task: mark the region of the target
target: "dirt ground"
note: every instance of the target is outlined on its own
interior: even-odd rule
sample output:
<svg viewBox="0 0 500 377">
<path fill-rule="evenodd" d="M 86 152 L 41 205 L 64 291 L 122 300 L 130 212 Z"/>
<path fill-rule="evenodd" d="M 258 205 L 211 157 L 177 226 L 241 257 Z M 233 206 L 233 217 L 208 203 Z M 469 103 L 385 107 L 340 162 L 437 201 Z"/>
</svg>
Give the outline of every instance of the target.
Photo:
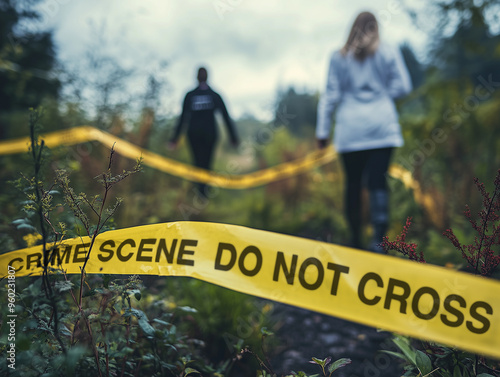
<svg viewBox="0 0 500 377">
<path fill-rule="evenodd" d="M 319 373 L 321 376 L 321 371 L 319 367 L 308 362 L 314 357 L 322 359 L 331 356 L 333 361 L 342 358 L 348 358 L 352 360 L 350 364 L 334 372 L 332 377 L 397 377 L 403 375 L 404 371 L 398 359 L 379 351 L 384 350 L 396 351 L 396 347 L 392 343 L 390 333 L 336 318 L 287 305 L 278 304 L 274 312 L 275 317 L 280 321 L 274 336 L 280 341 L 276 349 L 277 353 L 270 361 L 274 371 L 280 376 L 291 371 L 303 371 L 309 374 Z"/>
</svg>

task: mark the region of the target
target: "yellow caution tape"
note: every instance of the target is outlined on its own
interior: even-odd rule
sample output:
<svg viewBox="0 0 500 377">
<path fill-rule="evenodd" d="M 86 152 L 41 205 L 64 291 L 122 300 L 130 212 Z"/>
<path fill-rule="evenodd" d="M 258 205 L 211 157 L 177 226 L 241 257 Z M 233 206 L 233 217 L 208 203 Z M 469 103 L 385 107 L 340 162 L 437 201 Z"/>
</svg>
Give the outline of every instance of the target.
<svg viewBox="0 0 500 377">
<path fill-rule="evenodd" d="M 336 159 L 337 155 L 332 147 L 314 151 L 302 158 L 258 171 L 241 175 L 225 175 L 191 166 L 151 152 L 110 134 L 90 126 L 83 126 L 46 134 L 41 136 L 47 146 L 52 148 L 61 145 L 67 146 L 92 141 L 97 141 L 114 150 L 125 157 L 135 160 L 142 156 L 144 164 L 164 172 L 189 180 L 201 182 L 224 188 L 241 189 L 258 186 L 306 172 L 316 167 L 329 163 Z M 417 181 L 413 179 L 411 172 L 398 165 L 392 165 L 389 170 L 390 175 L 402 181 L 407 188 L 413 189 L 416 196 L 423 199 L 423 194 Z M 31 140 L 27 137 L 13 140 L 0 141 L 0 155 L 5 155 L 25 152 L 29 150 Z"/>
<path fill-rule="evenodd" d="M 86 274 L 137 274 L 192 277 L 248 294 L 304 308 L 394 332 L 459 348 L 500 359 L 500 282 L 435 266 L 417 263 L 395 257 L 362 251 L 322 242 L 232 225 L 197 222 L 178 222 L 142 226 L 106 232 L 95 237 L 86 268 Z M 89 251 L 91 238 L 66 240 L 50 248 L 45 259 L 52 268 L 61 268 L 69 274 L 78 274 Z M 15 273 L 16 277 L 42 274 L 41 263 L 44 259 L 41 245 L 0 255 L 1 276 Z"/>
<path fill-rule="evenodd" d="M 313 151 L 302 158 L 250 173 L 239 175 L 222 174 L 188 165 L 146 150 L 115 136 L 90 126 L 84 126 L 46 134 L 40 136 L 48 147 L 55 147 L 61 145 L 72 145 L 92 141 L 97 141 L 125 157 L 136 160 L 141 156 L 144 164 L 156 169 L 187 180 L 206 183 L 212 186 L 231 189 L 242 189 L 260 186 L 297 175 L 333 161 L 338 157 L 333 147 Z M 408 189 L 412 189 L 416 201 L 426 209 L 435 224 L 442 225 L 440 219 L 435 219 L 436 215 L 435 210 L 436 206 L 432 197 L 423 193 L 419 184 L 413 177 L 411 172 L 398 165 L 394 164 L 389 167 L 389 175 L 401 181 Z M 30 146 L 30 138 L 26 137 L 21 139 L 0 141 L 0 155 L 20 153 L 28 151 Z"/>
<path fill-rule="evenodd" d="M 113 147 L 116 152 L 125 157 L 136 160 L 141 156 L 144 164 L 159 170 L 188 180 L 201 182 L 219 187 L 235 189 L 240 189 L 264 185 L 273 181 L 296 175 L 307 171 L 317 166 L 328 163 L 335 159 L 336 155 L 333 148 L 315 151 L 300 159 L 255 172 L 242 175 L 231 175 L 221 174 L 191 166 L 165 157 L 141 148 L 131 143 L 105 132 L 90 126 L 83 126 L 66 130 L 46 134 L 40 136 L 48 147 L 55 147 L 61 145 L 72 145 L 89 141 L 97 141 L 109 148 Z M 0 154 L 8 154 L 21 153 L 27 151 L 30 145 L 30 138 L 23 138 L 10 141 L 0 141 Z"/>
<path fill-rule="evenodd" d="M 109 148 L 113 147 L 116 152 L 125 157 L 135 160 L 142 156 L 144 164 L 164 172 L 189 180 L 206 183 L 219 187 L 237 189 L 241 189 L 258 186 L 306 172 L 316 167 L 329 163 L 336 159 L 337 155 L 332 147 L 314 151 L 302 158 L 258 171 L 241 175 L 226 175 L 194 167 L 151 152 L 110 134 L 90 126 L 84 126 L 46 134 L 41 136 L 47 146 L 52 148 L 61 145 L 72 145 L 92 141 L 97 141 Z M 27 137 L 20 139 L 0 141 L 0 155 L 20 153 L 28 151 L 30 146 L 30 139 Z M 397 165 L 393 165 L 388 173 L 403 181 L 406 187 L 419 190 L 418 182 L 414 181 L 410 172 Z"/>
</svg>

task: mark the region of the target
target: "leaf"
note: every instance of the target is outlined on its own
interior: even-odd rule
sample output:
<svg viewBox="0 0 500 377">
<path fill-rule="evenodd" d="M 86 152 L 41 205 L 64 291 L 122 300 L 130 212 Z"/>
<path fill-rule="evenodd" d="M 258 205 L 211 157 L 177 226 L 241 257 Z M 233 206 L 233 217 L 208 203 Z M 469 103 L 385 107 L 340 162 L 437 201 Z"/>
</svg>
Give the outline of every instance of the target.
<svg viewBox="0 0 500 377">
<path fill-rule="evenodd" d="M 129 295 L 133 294 L 136 299 L 136 300 L 140 301 L 141 297 L 141 293 L 139 289 L 131 289 L 133 290 L 129 290 L 128 293 Z"/>
<path fill-rule="evenodd" d="M 134 349 L 129 347 L 123 347 L 120 351 L 121 353 L 126 354 L 132 354 L 134 351 Z"/>
<path fill-rule="evenodd" d="M 379 352 L 385 353 L 387 354 L 401 359 L 407 361 L 407 359 L 403 354 L 396 352 L 386 350 L 382 350 Z"/>
<path fill-rule="evenodd" d="M 347 358 L 341 358 L 332 363 L 328 368 L 329 372 L 332 373 L 336 370 L 347 365 L 351 363 L 351 359 Z"/>
<path fill-rule="evenodd" d="M 478 377 L 496 377 L 492 375 L 487 373 L 482 373 L 477 376 Z"/>
<path fill-rule="evenodd" d="M 177 307 L 177 309 L 178 309 L 185 312 L 192 313 L 197 313 L 198 311 L 194 308 L 187 306 L 180 306 L 182 307 Z"/>
<path fill-rule="evenodd" d="M 416 366 L 416 352 L 411 347 L 408 339 L 401 336 L 396 336 L 393 340 L 393 341 L 403 353 L 406 359 L 414 365 Z"/>
<path fill-rule="evenodd" d="M 185 369 L 185 374 L 186 376 L 192 373 L 196 373 L 200 374 L 200 372 L 195 369 L 189 367 Z"/>
<path fill-rule="evenodd" d="M 58 362 L 62 364 L 60 367 L 65 373 L 65 375 L 75 375 L 75 370 L 80 361 L 85 355 L 86 349 L 80 346 L 76 346 L 69 349 L 65 355 L 59 355 L 56 359 L 56 363 Z"/>
<path fill-rule="evenodd" d="M 423 376 L 428 375 L 432 370 L 432 364 L 430 358 L 423 352 L 417 349 L 416 354 L 416 365 L 420 372 Z"/>
<path fill-rule="evenodd" d="M 72 332 L 63 324 L 59 324 L 59 332 L 64 335 L 67 336 L 71 336 L 72 334 Z"/>
<path fill-rule="evenodd" d="M 323 368 L 331 361 L 331 359 L 330 357 L 326 358 L 323 360 L 313 357 L 312 356 L 312 361 L 309 361 L 309 363 L 321 365 L 320 366 Z"/>
<path fill-rule="evenodd" d="M 17 229 L 20 230 L 24 230 L 30 232 L 36 232 L 36 228 L 29 224 L 24 223 L 22 224 L 17 225 Z"/>
<path fill-rule="evenodd" d="M 153 336 L 155 332 L 154 328 L 150 325 L 147 319 L 147 318 L 142 317 L 144 318 L 140 318 L 138 321 L 139 326 L 144 333 L 148 336 Z"/>
<path fill-rule="evenodd" d="M 17 219 L 12 221 L 12 224 L 17 226 L 17 225 L 25 223 L 29 223 L 29 220 L 25 218 L 21 219 Z"/>
<path fill-rule="evenodd" d="M 58 281 L 56 282 L 55 283 L 55 289 L 60 292 L 68 291 L 72 289 L 73 285 L 74 284 L 70 281 Z"/>
<path fill-rule="evenodd" d="M 458 365 L 456 365 L 454 369 L 453 376 L 454 377 L 462 377 L 462 375 L 460 371 L 460 369 Z"/>
<path fill-rule="evenodd" d="M 144 333 L 149 337 L 153 336 L 155 332 L 155 329 L 150 325 L 147 317 L 145 313 L 137 309 L 132 309 L 132 314 L 137 317 L 139 326 Z"/>
<path fill-rule="evenodd" d="M 153 322 L 163 325 L 168 326 L 170 326 L 170 323 L 167 322 L 156 318 L 152 320 L 154 321 Z"/>
</svg>

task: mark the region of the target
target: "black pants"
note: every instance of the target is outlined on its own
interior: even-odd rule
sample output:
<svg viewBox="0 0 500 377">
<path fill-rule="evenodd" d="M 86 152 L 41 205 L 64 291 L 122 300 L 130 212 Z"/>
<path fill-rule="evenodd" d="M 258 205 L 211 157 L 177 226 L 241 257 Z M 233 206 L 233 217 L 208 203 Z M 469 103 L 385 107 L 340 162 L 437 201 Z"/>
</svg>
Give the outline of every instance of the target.
<svg viewBox="0 0 500 377">
<path fill-rule="evenodd" d="M 215 146 L 216 144 L 217 136 L 214 131 L 213 133 L 205 132 L 206 133 L 198 132 L 190 132 L 188 131 L 187 135 L 190 148 L 193 160 L 195 166 L 204 169 L 209 170 L 211 169 Z M 198 185 L 198 190 L 201 195 L 206 195 L 206 184 L 200 183 Z"/>
<path fill-rule="evenodd" d="M 346 178 L 345 195 L 345 204 L 346 216 L 349 226 L 351 234 L 351 246 L 360 248 L 361 238 L 361 197 L 362 187 L 366 184 L 370 192 L 377 190 L 387 190 L 386 176 L 393 148 L 376 149 L 351 152 L 341 154 Z"/>
</svg>

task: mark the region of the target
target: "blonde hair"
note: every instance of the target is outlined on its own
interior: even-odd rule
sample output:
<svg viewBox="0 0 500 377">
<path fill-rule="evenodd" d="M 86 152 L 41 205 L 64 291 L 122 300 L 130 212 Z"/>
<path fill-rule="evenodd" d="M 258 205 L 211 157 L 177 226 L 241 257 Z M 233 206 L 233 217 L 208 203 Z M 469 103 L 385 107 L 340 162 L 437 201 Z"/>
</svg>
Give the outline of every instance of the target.
<svg viewBox="0 0 500 377">
<path fill-rule="evenodd" d="M 369 56 L 374 54 L 377 50 L 379 45 L 379 34 L 378 23 L 374 15 L 369 12 L 361 12 L 356 18 L 353 24 L 346 42 L 341 51 L 342 55 L 346 56 L 348 53 L 352 52 L 354 56 L 357 60 L 363 61 Z"/>
</svg>

